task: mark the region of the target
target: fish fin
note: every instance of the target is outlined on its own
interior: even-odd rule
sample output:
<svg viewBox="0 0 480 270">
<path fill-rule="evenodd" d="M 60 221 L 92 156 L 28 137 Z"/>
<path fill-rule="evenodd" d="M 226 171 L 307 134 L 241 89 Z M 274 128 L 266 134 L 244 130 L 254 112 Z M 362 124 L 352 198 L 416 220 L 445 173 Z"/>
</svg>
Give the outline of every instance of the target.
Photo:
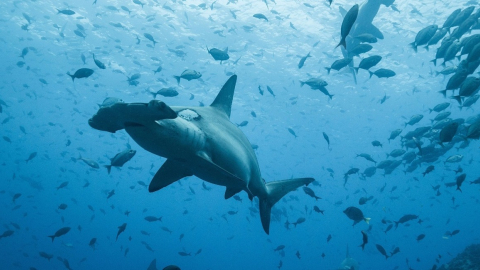
<svg viewBox="0 0 480 270">
<path fill-rule="evenodd" d="M 417 47 L 415 43 L 416 42 L 413 42 L 409 44 L 414 50 L 416 54 L 417 52 Z"/>
<path fill-rule="evenodd" d="M 241 188 L 237 188 L 227 187 L 226 190 L 225 195 L 225 199 L 229 199 L 230 198 L 236 194 L 242 191 L 242 189 Z"/>
<path fill-rule="evenodd" d="M 270 219 L 271 209 L 275 203 L 279 201 L 283 196 L 292 191 L 303 185 L 308 185 L 315 180 L 312 178 L 296 178 L 292 179 L 284 180 L 270 182 L 266 183 L 267 198 L 261 198 L 259 204 L 261 220 L 264 230 L 268 235 L 269 233 Z"/>
<path fill-rule="evenodd" d="M 220 111 L 224 112 L 228 118 L 230 118 L 232 101 L 233 99 L 235 87 L 237 79 L 237 75 L 232 75 L 227 81 L 224 85 L 215 99 L 210 106 L 219 110 Z"/>
<path fill-rule="evenodd" d="M 157 172 L 153 178 L 149 186 L 149 192 L 154 192 L 159 190 L 187 176 L 191 176 L 192 174 L 189 169 L 184 162 L 178 160 L 172 159 L 168 159 Z"/>
<path fill-rule="evenodd" d="M 345 38 L 342 38 L 340 42 L 339 42 L 335 48 L 335 49 L 341 45 L 346 49 L 346 42 Z"/>
<path fill-rule="evenodd" d="M 73 82 L 75 78 L 73 74 L 72 76 L 68 71 L 67 74 L 68 75 L 72 78 L 72 80 Z"/>
<path fill-rule="evenodd" d="M 463 105 L 462 104 L 461 96 L 459 95 L 455 96 L 452 96 L 451 98 L 456 100 L 459 104 L 459 105 Z"/>
<path fill-rule="evenodd" d="M 181 77 L 179 76 L 173 76 L 177 81 L 178 86 L 179 85 Z"/>
<path fill-rule="evenodd" d="M 103 167 L 107 168 L 108 174 L 110 174 L 112 165 L 106 165 Z"/>
</svg>

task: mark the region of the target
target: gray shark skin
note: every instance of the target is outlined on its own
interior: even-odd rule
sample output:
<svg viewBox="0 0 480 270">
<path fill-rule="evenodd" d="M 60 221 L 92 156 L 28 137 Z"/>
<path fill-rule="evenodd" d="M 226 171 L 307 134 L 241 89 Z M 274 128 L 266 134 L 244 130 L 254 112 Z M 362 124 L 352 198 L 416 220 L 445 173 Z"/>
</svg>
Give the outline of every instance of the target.
<svg viewBox="0 0 480 270">
<path fill-rule="evenodd" d="M 343 270 L 347 269 L 352 270 L 359 270 L 359 266 L 358 262 L 349 255 L 349 249 L 347 244 L 346 258 L 342 261 L 340 268 L 337 270 Z"/>
<path fill-rule="evenodd" d="M 342 53 L 345 57 L 349 57 L 348 49 L 352 49 L 356 47 L 360 42 L 358 40 L 353 38 L 362 34 L 368 33 L 371 34 L 379 39 L 383 39 L 384 37 L 381 31 L 377 27 L 373 25 L 373 21 L 379 10 L 382 4 L 388 7 L 392 5 L 395 0 L 369 0 L 360 6 L 357 18 L 350 32 L 349 37 L 347 40 L 347 51 L 342 47 Z M 353 70 L 354 62 L 353 60 L 350 65 L 355 82 L 356 84 L 356 76 Z"/>
<path fill-rule="evenodd" d="M 256 196 L 259 200 L 260 213 L 262 225 L 265 232 L 269 234 L 271 207 L 289 192 L 301 186 L 313 182 L 314 178 L 300 178 L 277 181 L 267 182 L 262 178 L 256 156 L 249 141 L 239 128 L 230 121 L 231 107 L 237 78 L 234 74 L 227 81 L 211 105 L 207 107 L 187 107 L 175 106 L 169 107 L 162 102 L 154 101 L 147 103 L 121 103 L 105 108 L 101 108 L 89 121 L 90 126 L 99 130 L 113 132 L 123 129 L 144 149 L 154 154 L 168 158 L 154 176 L 149 186 L 149 192 L 155 192 L 185 177 L 194 175 L 210 183 L 226 187 L 225 200 L 242 191 L 247 192 L 250 199 Z"/>
</svg>

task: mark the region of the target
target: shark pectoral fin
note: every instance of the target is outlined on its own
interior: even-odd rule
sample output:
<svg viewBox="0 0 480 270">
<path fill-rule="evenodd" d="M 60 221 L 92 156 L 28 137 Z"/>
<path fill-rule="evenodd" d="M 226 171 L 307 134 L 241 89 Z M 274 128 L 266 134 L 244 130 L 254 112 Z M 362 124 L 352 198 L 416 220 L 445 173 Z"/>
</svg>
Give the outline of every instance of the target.
<svg viewBox="0 0 480 270">
<path fill-rule="evenodd" d="M 266 187 L 268 196 L 267 198 L 261 198 L 259 202 L 259 206 L 262 225 L 266 233 L 269 234 L 270 217 L 271 209 L 275 203 L 279 201 L 283 196 L 292 191 L 303 185 L 308 185 L 315 180 L 312 178 L 297 178 L 285 180 L 275 181 L 266 183 Z"/>
<path fill-rule="evenodd" d="M 157 172 L 153 178 L 149 186 L 149 192 L 154 192 L 159 190 L 185 177 L 193 175 L 192 174 L 184 162 L 177 160 L 172 159 L 168 159 Z"/>
<path fill-rule="evenodd" d="M 227 187 L 226 190 L 225 195 L 225 199 L 229 199 L 230 198 L 236 194 L 242 191 L 242 189 L 241 188 L 237 188 Z"/>
</svg>

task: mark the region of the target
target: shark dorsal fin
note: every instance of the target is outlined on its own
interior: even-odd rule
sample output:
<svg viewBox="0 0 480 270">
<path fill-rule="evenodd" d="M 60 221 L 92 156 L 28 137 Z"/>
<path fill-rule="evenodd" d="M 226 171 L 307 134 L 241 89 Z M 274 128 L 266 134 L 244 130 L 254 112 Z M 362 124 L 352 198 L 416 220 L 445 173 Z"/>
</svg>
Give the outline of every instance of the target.
<svg viewBox="0 0 480 270">
<path fill-rule="evenodd" d="M 232 75 L 227 81 L 222 88 L 217 96 L 213 102 L 210 106 L 215 108 L 223 112 L 227 115 L 228 118 L 230 118 L 232 101 L 233 99 L 234 92 L 237 79 L 237 75 Z"/>
</svg>

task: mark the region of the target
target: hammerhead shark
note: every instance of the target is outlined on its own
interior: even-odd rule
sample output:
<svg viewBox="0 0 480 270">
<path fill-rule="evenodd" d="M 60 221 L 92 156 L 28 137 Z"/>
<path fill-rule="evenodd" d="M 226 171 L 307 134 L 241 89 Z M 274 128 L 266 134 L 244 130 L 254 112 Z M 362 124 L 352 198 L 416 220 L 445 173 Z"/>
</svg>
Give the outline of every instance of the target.
<svg viewBox="0 0 480 270">
<path fill-rule="evenodd" d="M 123 129 L 144 149 L 156 155 L 168 158 L 154 176 L 149 186 L 149 192 L 155 192 L 185 177 L 194 175 L 210 183 L 226 187 L 225 200 L 242 191 L 247 193 L 250 199 L 258 196 L 261 221 L 264 231 L 269 234 L 271 207 L 285 195 L 301 186 L 313 182 L 314 178 L 299 178 L 277 181 L 266 182 L 261 175 L 259 165 L 254 151 L 249 141 L 239 128 L 230 121 L 231 108 L 236 84 L 237 76 L 233 75 L 227 81 L 211 105 L 207 107 L 192 107 L 174 106 L 170 107 L 160 100 L 153 100 L 148 103 L 128 103 L 118 102 L 100 109 L 89 121 L 89 125 L 93 128 L 114 133 L 119 130 Z"/>
</svg>

